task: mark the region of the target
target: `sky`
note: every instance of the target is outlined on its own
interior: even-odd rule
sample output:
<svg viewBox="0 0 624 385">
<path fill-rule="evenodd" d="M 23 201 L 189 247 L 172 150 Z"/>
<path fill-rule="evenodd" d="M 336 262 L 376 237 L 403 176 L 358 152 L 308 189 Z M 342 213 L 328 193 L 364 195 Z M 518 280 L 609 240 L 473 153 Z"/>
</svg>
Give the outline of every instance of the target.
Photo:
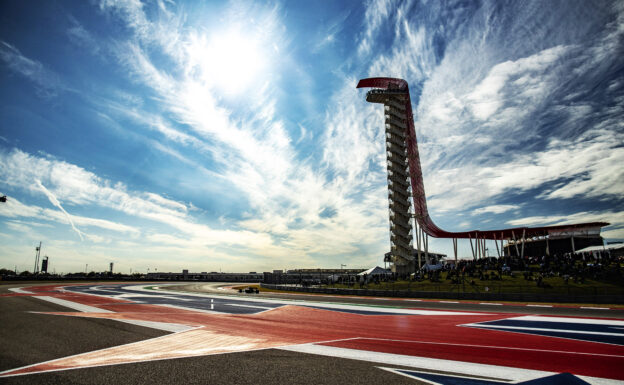
<svg viewBox="0 0 624 385">
<path fill-rule="evenodd" d="M 382 107 L 365 101 L 365 90 L 355 89 L 358 79 L 378 76 L 403 78 L 409 83 L 429 210 L 434 222 L 446 230 L 458 231 L 599 221 L 611 223 L 602 233 L 607 240 L 624 239 L 624 5 L 619 1 L 395 1 L 391 0 L 284 2 L 135 0 L 43 1 L 0 1 L 0 194 L 9 197 L 0 206 L 0 267 L 33 271 L 35 247 L 43 241 L 42 254 L 50 258 L 50 272 L 105 271 L 112 261 L 116 272 L 191 271 L 247 272 L 297 268 L 366 268 L 383 264 L 383 255 L 390 248 Z M 429 249 L 452 255 L 452 240 L 430 239 Z M 459 240 L 459 257 L 471 256 L 469 241 Z M 494 244 L 488 244 L 489 254 L 496 255 Z"/>
</svg>

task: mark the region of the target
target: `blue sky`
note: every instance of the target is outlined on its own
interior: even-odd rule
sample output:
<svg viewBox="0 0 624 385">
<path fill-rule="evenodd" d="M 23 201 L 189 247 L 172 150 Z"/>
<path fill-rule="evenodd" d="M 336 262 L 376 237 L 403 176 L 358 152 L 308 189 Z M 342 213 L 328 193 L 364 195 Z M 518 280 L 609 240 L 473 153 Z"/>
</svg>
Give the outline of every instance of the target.
<svg viewBox="0 0 624 385">
<path fill-rule="evenodd" d="M 611 222 L 602 234 L 609 239 L 624 239 L 624 4 L 616 1 L 479 2 L 463 1 L 272 2 L 91 1 L 0 2 L 0 193 L 10 197 L 0 208 L 0 267 L 33 270 L 34 247 L 41 241 L 55 271 L 105 270 L 112 261 L 117 271 L 257 271 L 302 267 L 368 267 L 380 263 L 389 246 L 382 107 L 365 103 L 365 91 L 354 89 L 359 78 L 382 76 L 405 78 L 410 86 L 430 212 L 436 224 L 450 231 L 593 221 Z M 429 248 L 452 254 L 451 240 L 432 240 Z M 460 256 L 469 256 L 469 244 L 460 242 Z"/>
</svg>

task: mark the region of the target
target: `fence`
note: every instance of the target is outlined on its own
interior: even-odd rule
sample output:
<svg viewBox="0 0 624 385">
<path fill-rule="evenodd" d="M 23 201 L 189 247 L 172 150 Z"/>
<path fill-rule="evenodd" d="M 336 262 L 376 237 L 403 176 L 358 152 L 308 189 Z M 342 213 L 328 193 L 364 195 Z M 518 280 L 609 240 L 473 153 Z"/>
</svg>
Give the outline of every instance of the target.
<svg viewBox="0 0 624 385">
<path fill-rule="evenodd" d="M 478 300 L 539 302 L 568 303 L 620 304 L 624 304 L 624 291 L 620 289 L 614 289 L 603 287 L 586 286 L 582 287 L 564 287 L 553 293 L 552 288 L 530 288 L 526 286 L 513 286 L 491 285 L 486 292 L 483 287 L 475 287 L 468 285 L 457 285 L 450 291 L 447 286 L 432 284 L 418 290 L 394 290 L 390 284 L 388 289 L 383 290 L 360 288 L 303 287 L 292 285 L 278 285 L 261 283 L 261 287 L 269 289 L 300 292 L 345 295 L 391 297 L 420 298 L 453 299 Z"/>
</svg>

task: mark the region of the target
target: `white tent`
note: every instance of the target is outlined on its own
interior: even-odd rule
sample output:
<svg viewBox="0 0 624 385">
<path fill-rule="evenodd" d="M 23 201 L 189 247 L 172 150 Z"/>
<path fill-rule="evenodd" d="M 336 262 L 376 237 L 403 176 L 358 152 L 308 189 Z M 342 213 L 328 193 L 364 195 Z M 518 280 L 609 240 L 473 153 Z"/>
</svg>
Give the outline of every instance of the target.
<svg viewBox="0 0 624 385">
<path fill-rule="evenodd" d="M 358 274 L 358 276 L 362 276 L 366 275 L 367 277 L 391 275 L 392 274 L 389 270 L 376 266 L 377 267 L 371 268 Z"/>
<path fill-rule="evenodd" d="M 581 254 L 591 252 L 607 252 L 613 257 L 619 257 L 624 256 L 624 243 L 617 243 L 613 244 L 609 244 L 604 246 L 592 246 L 579 250 L 574 253 Z"/>
<path fill-rule="evenodd" d="M 424 264 L 422 268 L 424 270 L 429 271 L 433 271 L 440 270 L 444 267 L 443 266 L 442 262 L 435 264 Z"/>
<path fill-rule="evenodd" d="M 588 247 L 578 250 L 576 250 L 576 253 L 581 253 L 597 251 L 610 251 L 617 250 L 623 248 L 624 248 L 624 244 L 620 243 L 618 244 L 614 244 L 603 246 L 592 246 Z"/>
</svg>

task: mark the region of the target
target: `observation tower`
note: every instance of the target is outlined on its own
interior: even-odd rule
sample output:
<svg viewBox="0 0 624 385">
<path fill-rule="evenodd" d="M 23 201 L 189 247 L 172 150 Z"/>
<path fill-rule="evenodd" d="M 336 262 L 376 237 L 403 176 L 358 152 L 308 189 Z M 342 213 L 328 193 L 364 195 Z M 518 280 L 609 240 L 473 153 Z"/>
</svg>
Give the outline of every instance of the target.
<svg viewBox="0 0 624 385">
<path fill-rule="evenodd" d="M 367 102 L 383 104 L 385 113 L 385 127 L 388 191 L 390 230 L 392 271 L 402 275 L 415 270 L 412 241 L 411 208 L 411 186 L 409 181 L 410 169 L 408 163 L 406 136 L 408 132 L 407 125 L 406 99 L 410 96 L 394 84 L 390 83 L 387 89 L 375 89 L 368 92 L 366 98 Z"/>
<path fill-rule="evenodd" d="M 513 244 L 516 256 L 524 258 L 524 242 L 542 240 L 546 243 L 546 254 L 549 249 L 548 240 L 570 238 L 572 251 L 575 251 L 574 239 L 580 237 L 588 238 L 600 233 L 600 229 L 610 223 L 597 222 L 539 227 L 521 227 L 496 230 L 474 230 L 462 232 L 448 232 L 435 225 L 428 212 L 408 84 L 404 79 L 380 78 L 361 79 L 356 88 L 372 88 L 366 95 L 367 102 L 384 104 L 388 187 L 392 271 L 400 275 L 408 274 L 421 267 L 421 244 L 427 254 L 428 236 L 453 239 L 455 259 L 457 262 L 457 239 L 469 239 L 474 259 L 485 256 L 485 240 L 494 240 L 499 257 L 504 253 L 503 239 L 507 241 L 508 250 Z M 411 217 L 416 219 L 417 262 L 413 252 Z M 414 213 L 410 212 L 413 201 Z"/>
</svg>

